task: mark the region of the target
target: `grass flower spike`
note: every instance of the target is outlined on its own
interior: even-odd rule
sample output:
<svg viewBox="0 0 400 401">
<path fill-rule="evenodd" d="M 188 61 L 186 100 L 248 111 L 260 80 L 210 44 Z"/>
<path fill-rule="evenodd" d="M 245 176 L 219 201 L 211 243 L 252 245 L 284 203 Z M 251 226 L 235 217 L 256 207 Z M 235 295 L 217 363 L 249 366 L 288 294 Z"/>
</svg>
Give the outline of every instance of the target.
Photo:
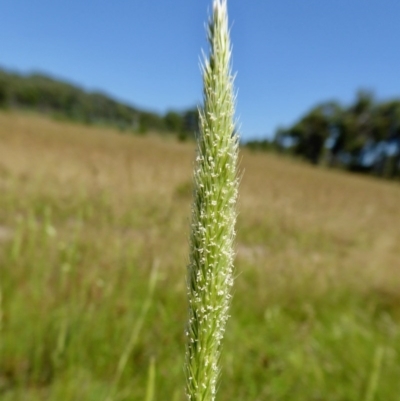
<svg viewBox="0 0 400 401">
<path fill-rule="evenodd" d="M 234 111 L 235 102 L 230 62 L 231 50 L 229 35 L 226 0 L 214 0 L 212 17 L 209 23 L 208 36 L 210 47 L 209 59 L 205 60 L 203 67 L 204 93 L 204 106 L 200 113 L 200 134 L 198 140 L 194 179 L 194 195 L 190 244 L 190 256 L 187 281 L 189 305 L 189 320 L 187 330 L 186 362 L 187 396 L 190 401 L 207 401 L 215 399 L 218 378 L 220 369 L 219 364 L 221 345 L 228 316 L 233 280 L 233 247 L 236 217 L 236 202 L 238 190 L 237 164 L 238 152 L 238 139 L 235 132 Z"/>
</svg>

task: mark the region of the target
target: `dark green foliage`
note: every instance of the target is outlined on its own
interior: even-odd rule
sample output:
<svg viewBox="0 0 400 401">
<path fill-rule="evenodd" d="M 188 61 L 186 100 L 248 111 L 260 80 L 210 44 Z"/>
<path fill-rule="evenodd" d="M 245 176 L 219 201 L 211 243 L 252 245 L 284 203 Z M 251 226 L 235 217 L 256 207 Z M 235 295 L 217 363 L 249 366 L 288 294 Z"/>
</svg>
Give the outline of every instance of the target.
<svg viewBox="0 0 400 401">
<path fill-rule="evenodd" d="M 164 120 L 168 130 L 175 132 L 181 132 L 183 129 L 183 120 L 181 116 L 181 115 L 176 112 L 172 111 L 170 111 L 165 115 Z"/>
<path fill-rule="evenodd" d="M 40 74 L 23 75 L 10 72 L 0 69 L 0 108 L 10 107 L 12 108 L 29 109 L 50 114 L 59 120 L 66 119 L 83 122 L 89 124 L 103 124 L 116 126 L 122 130 L 130 130 L 136 132 L 144 133 L 150 130 L 175 132 L 180 136 L 187 137 L 197 129 L 197 110 L 189 110 L 182 113 L 170 112 L 164 117 L 156 113 L 141 110 L 117 101 L 105 94 L 100 92 L 89 93 L 74 85 Z"/>
<path fill-rule="evenodd" d="M 287 153 L 291 153 L 304 158 L 312 163 L 317 165 L 324 157 L 329 165 L 339 165 L 351 170 L 367 172 L 390 178 L 398 176 L 400 172 L 400 100 L 393 100 L 377 104 L 372 94 L 366 91 L 360 91 L 357 95 L 355 100 L 349 107 L 343 107 L 335 102 L 326 102 L 316 106 L 291 127 L 277 130 L 273 143 L 278 150 Z"/>
<path fill-rule="evenodd" d="M 183 141 L 190 138 L 194 138 L 198 130 L 199 123 L 198 110 L 195 108 L 182 112 L 177 112 L 172 110 L 167 112 L 164 117 L 164 121 L 168 130 L 172 132 L 178 133 L 178 138 Z"/>
<path fill-rule="evenodd" d="M 245 143 L 245 146 L 251 150 L 254 151 L 265 151 L 272 150 L 274 146 L 272 142 L 267 139 L 263 139 L 265 140 L 252 140 Z"/>
<path fill-rule="evenodd" d="M 6 107 L 8 94 L 8 90 L 7 83 L 6 79 L 2 76 L 1 71 L 0 72 L 0 108 L 2 108 Z"/>
</svg>

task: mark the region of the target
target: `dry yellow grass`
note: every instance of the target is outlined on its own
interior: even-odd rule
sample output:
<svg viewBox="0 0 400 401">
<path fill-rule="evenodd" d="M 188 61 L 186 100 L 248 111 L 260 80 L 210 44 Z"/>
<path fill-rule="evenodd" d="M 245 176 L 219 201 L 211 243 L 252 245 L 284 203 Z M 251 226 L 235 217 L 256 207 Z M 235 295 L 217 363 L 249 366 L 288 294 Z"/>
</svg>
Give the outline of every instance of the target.
<svg viewBox="0 0 400 401">
<path fill-rule="evenodd" d="M 285 266 L 284 257 L 293 257 L 293 268 L 304 263 L 310 268 L 325 274 L 330 271 L 337 276 L 357 281 L 370 280 L 367 285 L 398 287 L 400 283 L 400 260 L 398 256 L 400 236 L 400 187 L 398 183 L 381 181 L 373 178 L 314 168 L 299 162 L 270 155 L 245 153 L 243 163 L 245 174 L 241 190 L 242 221 L 260 221 L 271 228 L 282 242 L 281 246 L 284 250 L 280 256 L 282 260 L 275 260 L 279 253 L 271 252 L 267 258 L 262 259 L 257 262 L 268 266 Z M 297 240 L 292 241 L 292 235 L 298 235 L 311 243 L 304 248 Z"/>
<path fill-rule="evenodd" d="M 302 264 L 317 274 L 332 274 L 359 281 L 369 279 L 375 286 L 398 286 L 400 282 L 400 260 L 397 255 L 400 239 L 400 187 L 397 183 L 311 167 L 299 162 L 273 155 L 243 151 L 241 165 L 244 175 L 241 183 L 238 258 L 247 260 L 261 269 L 293 269 Z M 71 194 L 85 192 L 106 193 L 116 210 L 123 213 L 142 202 L 146 204 L 153 202 L 163 205 L 166 213 L 170 212 L 174 217 L 170 222 L 173 236 L 180 238 L 175 244 L 167 238 L 152 239 L 169 242 L 167 246 L 184 248 L 188 225 L 192 162 L 195 148 L 189 143 L 181 143 L 155 135 L 141 137 L 116 134 L 112 129 L 87 127 L 74 124 L 61 124 L 39 116 L 8 113 L 0 115 L 0 169 L 3 178 L 0 183 L 3 187 L 8 184 L 4 177 L 10 175 L 18 177 L 24 181 L 25 190 L 52 192 Z M 240 235 L 242 225 L 244 230 L 255 229 L 248 239 Z"/>
</svg>

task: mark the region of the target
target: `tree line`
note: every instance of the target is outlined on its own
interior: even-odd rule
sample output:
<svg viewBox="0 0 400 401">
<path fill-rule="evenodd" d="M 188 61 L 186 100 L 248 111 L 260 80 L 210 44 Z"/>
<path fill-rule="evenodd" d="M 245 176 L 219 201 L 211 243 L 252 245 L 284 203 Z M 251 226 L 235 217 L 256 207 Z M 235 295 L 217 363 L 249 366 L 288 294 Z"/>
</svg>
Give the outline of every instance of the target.
<svg viewBox="0 0 400 401">
<path fill-rule="evenodd" d="M 251 149 L 275 150 L 303 158 L 314 164 L 324 163 L 332 166 L 336 166 L 353 171 L 361 171 L 390 178 L 400 177 L 400 100 L 396 99 L 391 101 L 377 102 L 372 93 L 365 91 L 359 91 L 353 103 L 346 107 L 334 101 L 324 102 L 313 108 L 301 118 L 291 127 L 278 129 L 272 140 L 251 141 L 246 144 Z"/>
<path fill-rule="evenodd" d="M 163 115 L 143 110 L 120 102 L 101 92 L 88 92 L 76 86 L 42 74 L 36 73 L 25 75 L 0 69 L 0 108 L 26 109 L 33 110 L 49 114 L 57 118 L 83 122 L 87 124 L 103 124 L 115 126 L 122 130 L 141 133 L 153 130 L 160 132 L 172 132 L 177 134 L 180 139 L 185 139 L 194 135 L 198 128 L 198 114 L 196 108 L 190 109 L 180 112 L 172 110 Z"/>
</svg>

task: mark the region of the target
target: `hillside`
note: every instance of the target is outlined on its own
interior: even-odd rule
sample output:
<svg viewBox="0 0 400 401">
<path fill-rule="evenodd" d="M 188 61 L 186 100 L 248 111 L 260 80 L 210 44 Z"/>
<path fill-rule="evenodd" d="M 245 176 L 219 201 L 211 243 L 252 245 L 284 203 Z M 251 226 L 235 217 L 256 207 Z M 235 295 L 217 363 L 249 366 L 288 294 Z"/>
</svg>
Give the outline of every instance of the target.
<svg viewBox="0 0 400 401">
<path fill-rule="evenodd" d="M 51 116 L 59 120 L 70 120 L 92 125 L 106 125 L 115 127 L 121 130 L 133 133 L 144 133 L 151 130 L 156 130 L 160 132 L 171 132 L 179 135 L 182 140 L 192 136 L 197 129 L 197 108 L 191 109 L 180 112 L 171 110 L 162 115 L 127 104 L 117 100 L 109 95 L 99 91 L 89 92 L 74 84 L 40 73 L 23 74 L 5 70 L 0 67 L 0 109 L 27 109 Z"/>
<path fill-rule="evenodd" d="M 102 400 L 147 400 L 153 386 L 156 400 L 183 401 L 184 330 L 186 315 L 185 272 L 191 196 L 191 171 L 194 154 L 194 143 L 182 143 L 171 137 L 118 135 L 115 129 L 56 122 L 42 116 L 0 111 L 0 398 L 5 401 Z M 395 183 L 308 166 L 292 159 L 242 150 L 241 168 L 244 173 L 240 189 L 235 292 L 223 353 L 223 371 L 219 400 L 324 401 L 397 400 L 400 389 L 400 267 L 398 252 L 400 240 L 400 186 Z M 148 289 L 156 273 L 154 293 Z"/>
</svg>

